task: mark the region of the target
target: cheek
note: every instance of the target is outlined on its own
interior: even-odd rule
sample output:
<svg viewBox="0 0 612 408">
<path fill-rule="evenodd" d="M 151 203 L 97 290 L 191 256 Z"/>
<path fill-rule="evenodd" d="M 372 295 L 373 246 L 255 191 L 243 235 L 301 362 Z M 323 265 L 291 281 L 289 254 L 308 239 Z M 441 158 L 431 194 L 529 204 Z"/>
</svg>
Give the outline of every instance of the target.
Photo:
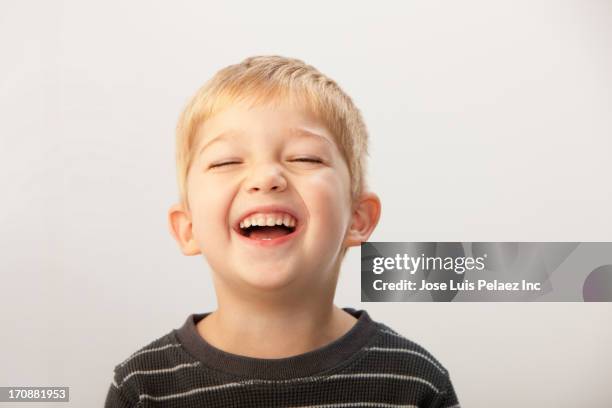
<svg viewBox="0 0 612 408">
<path fill-rule="evenodd" d="M 199 182 L 190 193 L 190 204 L 193 216 L 193 231 L 196 238 L 203 248 L 215 244 L 223 234 L 229 234 L 228 230 L 229 226 L 228 221 L 229 205 L 231 194 L 226 184 Z"/>
<path fill-rule="evenodd" d="M 345 226 L 345 220 L 348 215 L 348 209 L 346 204 L 348 200 L 346 189 L 340 178 L 336 176 L 330 177 L 321 177 L 310 180 L 308 187 L 304 198 L 309 208 L 310 216 L 315 220 L 321 221 L 322 227 L 329 233 L 336 235 L 342 234 Z"/>
</svg>

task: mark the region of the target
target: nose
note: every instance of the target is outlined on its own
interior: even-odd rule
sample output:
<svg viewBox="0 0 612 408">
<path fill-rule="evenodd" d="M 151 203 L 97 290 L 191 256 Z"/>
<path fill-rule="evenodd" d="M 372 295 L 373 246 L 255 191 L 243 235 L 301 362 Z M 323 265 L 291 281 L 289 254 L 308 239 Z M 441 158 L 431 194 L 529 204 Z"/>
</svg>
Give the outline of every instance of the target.
<svg viewBox="0 0 612 408">
<path fill-rule="evenodd" d="M 253 169 L 249 177 L 246 181 L 246 189 L 248 193 L 259 192 L 277 192 L 284 191 L 287 186 L 287 180 L 277 166 L 263 164 Z"/>
</svg>

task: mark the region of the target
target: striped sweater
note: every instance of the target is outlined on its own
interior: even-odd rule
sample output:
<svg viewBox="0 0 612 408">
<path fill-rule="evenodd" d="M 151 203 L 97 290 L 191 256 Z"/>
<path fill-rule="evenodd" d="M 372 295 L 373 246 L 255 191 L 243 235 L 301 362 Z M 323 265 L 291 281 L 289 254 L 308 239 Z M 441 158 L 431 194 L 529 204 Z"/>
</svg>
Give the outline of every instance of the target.
<svg viewBox="0 0 612 408">
<path fill-rule="evenodd" d="M 343 336 L 323 347 L 300 355 L 278 359 L 260 359 L 227 353 L 207 343 L 197 332 L 196 323 L 210 313 L 190 315 L 182 326 L 159 338 L 139 350 L 115 367 L 114 377 L 106 398 L 105 408 L 134 407 L 144 408 L 155 407 L 177 408 L 202 407 L 397 407 L 459 408 L 459 404 L 447 370 L 429 353 L 420 346 L 400 335 L 384 324 L 372 320 L 366 311 L 343 308 L 358 319 L 352 328 Z"/>
</svg>

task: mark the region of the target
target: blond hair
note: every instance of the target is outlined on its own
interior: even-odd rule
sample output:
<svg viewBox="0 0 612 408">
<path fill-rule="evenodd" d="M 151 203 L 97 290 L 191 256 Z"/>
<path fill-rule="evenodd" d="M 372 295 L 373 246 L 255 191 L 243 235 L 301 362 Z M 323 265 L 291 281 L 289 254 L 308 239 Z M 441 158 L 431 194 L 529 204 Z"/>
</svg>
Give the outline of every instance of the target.
<svg viewBox="0 0 612 408">
<path fill-rule="evenodd" d="M 301 60 L 279 56 L 254 56 L 246 59 L 240 63 L 228 66 L 220 70 L 207 82 L 203 85 L 191 99 L 180 116 L 176 130 L 176 150 L 177 174 L 180 202 L 188 211 L 187 179 L 197 145 L 196 135 L 198 126 L 231 104 L 243 101 L 250 101 L 252 106 L 260 103 L 281 102 L 288 102 L 309 110 L 330 130 L 349 169 L 351 199 L 353 203 L 366 187 L 365 172 L 368 133 L 360 112 L 353 103 L 350 97 L 332 80 Z"/>
</svg>

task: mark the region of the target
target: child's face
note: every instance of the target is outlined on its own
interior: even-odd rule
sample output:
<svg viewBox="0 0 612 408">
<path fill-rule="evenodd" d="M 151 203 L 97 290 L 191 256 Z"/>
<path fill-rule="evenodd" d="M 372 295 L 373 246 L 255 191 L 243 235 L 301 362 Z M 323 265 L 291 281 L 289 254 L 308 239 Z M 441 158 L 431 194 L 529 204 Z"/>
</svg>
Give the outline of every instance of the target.
<svg viewBox="0 0 612 408">
<path fill-rule="evenodd" d="M 329 289 L 331 281 L 335 279 L 335 267 L 351 221 L 350 182 L 348 168 L 331 134 L 318 119 L 288 106 L 257 106 L 250 109 L 242 104 L 236 104 L 213 116 L 198 129 L 198 144 L 187 182 L 193 236 L 215 273 L 226 285 L 267 289 L 280 288 L 291 284 L 293 288 Z M 297 224 L 293 233 L 276 239 L 254 239 L 241 235 L 239 224 L 248 213 L 260 206 L 280 206 L 297 217 Z M 286 211 L 264 211 L 257 213 L 282 214 Z"/>
</svg>

